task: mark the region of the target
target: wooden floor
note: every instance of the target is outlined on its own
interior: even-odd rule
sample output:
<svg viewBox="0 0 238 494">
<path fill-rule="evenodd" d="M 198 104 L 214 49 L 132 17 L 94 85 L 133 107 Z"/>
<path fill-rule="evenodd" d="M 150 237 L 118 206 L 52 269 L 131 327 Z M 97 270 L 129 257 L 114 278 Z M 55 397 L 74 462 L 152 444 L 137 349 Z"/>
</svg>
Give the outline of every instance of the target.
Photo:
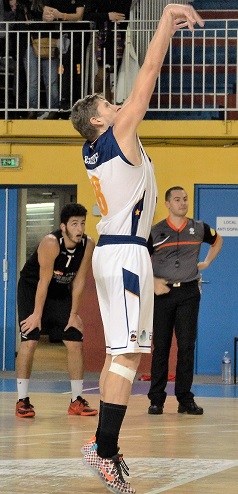
<svg viewBox="0 0 238 494">
<path fill-rule="evenodd" d="M 164 414 L 160 416 L 152 416 L 147 413 L 149 403 L 145 388 L 142 393 L 137 385 L 131 398 L 120 436 L 120 449 L 130 469 L 130 481 L 138 494 L 158 494 L 164 492 L 170 494 L 238 494 L 238 386 L 226 387 L 222 398 L 207 397 L 211 388 L 209 380 L 205 390 L 196 400 L 205 410 L 204 416 L 190 416 L 177 414 L 177 400 L 172 396 L 167 397 Z M 36 350 L 30 394 L 31 402 L 35 405 L 36 415 L 35 419 L 20 419 L 15 416 L 16 392 L 11 392 L 14 375 L 7 381 L 3 378 L 0 397 L 0 494 L 33 494 L 106 494 L 107 491 L 101 481 L 82 465 L 80 447 L 94 434 L 97 424 L 97 417 L 76 417 L 66 414 L 70 399 L 68 376 L 66 372 L 66 354 L 64 345 L 58 344 L 48 345 L 44 337 Z M 86 388 L 92 392 L 83 396 L 96 408 L 99 404 L 98 388 L 91 389 L 88 382 Z M 218 396 L 222 387 L 218 386 Z"/>
<path fill-rule="evenodd" d="M 174 397 L 167 397 L 164 414 L 160 416 L 147 415 L 148 401 L 147 396 L 133 395 L 130 399 L 128 410 L 120 436 L 120 447 L 130 468 L 131 483 L 138 494 L 158 494 L 162 492 L 169 494 L 238 494 L 238 398 L 200 398 L 196 401 L 205 408 L 205 415 L 197 417 L 177 414 L 177 404 Z M 80 449 L 95 431 L 98 417 L 77 417 L 66 414 L 71 395 L 59 393 L 31 393 L 31 400 L 36 410 L 36 417 L 32 419 L 20 419 L 14 416 L 16 393 L 2 392 L 0 396 L 1 403 L 0 412 L 0 494 L 30 493 L 45 494 L 72 494 L 72 492 L 83 494 L 103 494 L 107 492 L 101 481 L 82 465 Z M 91 405 L 97 407 L 99 399 L 98 394 L 85 395 Z"/>
</svg>

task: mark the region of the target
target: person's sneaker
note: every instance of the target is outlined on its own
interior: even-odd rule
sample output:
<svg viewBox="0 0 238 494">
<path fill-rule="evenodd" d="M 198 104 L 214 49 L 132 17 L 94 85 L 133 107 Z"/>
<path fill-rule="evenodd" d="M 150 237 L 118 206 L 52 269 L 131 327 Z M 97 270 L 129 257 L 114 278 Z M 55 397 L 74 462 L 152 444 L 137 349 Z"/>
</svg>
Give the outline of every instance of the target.
<svg viewBox="0 0 238 494">
<path fill-rule="evenodd" d="M 83 457 L 82 461 L 85 467 L 89 468 L 92 472 L 93 473 L 97 475 L 100 475 L 100 459 L 97 453 L 97 451 L 95 447 L 93 450 L 92 450 Z"/>
<path fill-rule="evenodd" d="M 123 477 L 122 471 L 127 475 L 129 475 L 129 469 L 124 460 L 122 454 L 117 454 L 109 459 L 105 459 L 98 457 L 99 461 L 99 474 L 101 479 L 106 487 L 112 492 L 123 494 L 135 494 L 136 491 L 130 485 L 130 483 L 125 481 Z"/>
<path fill-rule="evenodd" d="M 22 418 L 31 418 L 35 416 L 34 406 L 30 404 L 30 402 L 29 397 L 26 397 L 26 398 L 18 400 L 18 401 L 16 404 L 16 416 Z"/>
<path fill-rule="evenodd" d="M 73 403 L 72 400 L 68 409 L 68 414 L 73 415 L 90 416 L 94 416 L 98 414 L 98 412 L 97 410 L 90 407 L 88 402 L 84 399 L 82 397 L 78 396 L 76 400 Z"/>
<path fill-rule="evenodd" d="M 150 405 L 148 409 L 148 414 L 154 414 L 156 415 L 163 414 L 163 405 Z"/>
<path fill-rule="evenodd" d="M 195 402 L 194 400 L 193 400 L 185 404 L 183 404 L 179 403 L 178 409 L 178 413 L 185 413 L 195 415 L 202 415 L 204 411 L 203 412 L 203 408 L 198 406 Z"/>
<path fill-rule="evenodd" d="M 96 440 L 96 436 L 93 436 L 92 438 L 87 441 L 81 449 L 81 453 L 85 455 L 89 453 L 91 451 L 95 449 L 97 449 Z"/>
</svg>

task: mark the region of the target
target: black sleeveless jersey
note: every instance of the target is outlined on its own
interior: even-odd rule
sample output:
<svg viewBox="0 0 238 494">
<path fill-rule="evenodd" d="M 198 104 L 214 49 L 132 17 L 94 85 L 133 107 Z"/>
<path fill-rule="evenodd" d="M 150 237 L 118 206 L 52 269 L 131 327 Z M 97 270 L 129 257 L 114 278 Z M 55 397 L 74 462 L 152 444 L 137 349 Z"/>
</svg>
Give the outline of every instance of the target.
<svg viewBox="0 0 238 494">
<path fill-rule="evenodd" d="M 47 296 L 51 298 L 62 298 L 67 294 L 68 294 L 71 287 L 71 284 L 79 268 L 84 255 L 87 242 L 87 236 L 84 234 L 80 243 L 73 249 L 66 249 L 61 230 L 57 230 L 50 233 L 55 236 L 58 241 L 60 249 L 60 253 L 55 260 L 54 264 L 53 275 L 48 288 L 48 292 Z M 38 247 L 26 262 L 20 273 L 20 278 L 32 286 L 36 288 L 39 280 L 39 272 L 40 268 L 38 260 Z"/>
</svg>

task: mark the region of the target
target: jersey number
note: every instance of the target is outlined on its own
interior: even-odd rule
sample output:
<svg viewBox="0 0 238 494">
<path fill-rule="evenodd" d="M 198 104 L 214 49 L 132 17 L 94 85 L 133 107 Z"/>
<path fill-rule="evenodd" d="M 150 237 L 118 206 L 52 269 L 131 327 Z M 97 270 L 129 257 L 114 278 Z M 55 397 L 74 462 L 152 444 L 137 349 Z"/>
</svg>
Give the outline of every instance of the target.
<svg viewBox="0 0 238 494">
<path fill-rule="evenodd" d="M 95 176 L 93 176 L 90 180 L 94 190 L 95 196 L 96 194 L 97 203 L 99 207 L 101 214 L 105 216 L 106 215 L 108 214 L 108 207 L 104 195 L 102 194 L 99 179 Z"/>
<path fill-rule="evenodd" d="M 71 255 L 67 255 L 68 259 L 68 260 L 65 267 L 67 268 L 69 265 L 71 261 L 74 256 Z"/>
</svg>

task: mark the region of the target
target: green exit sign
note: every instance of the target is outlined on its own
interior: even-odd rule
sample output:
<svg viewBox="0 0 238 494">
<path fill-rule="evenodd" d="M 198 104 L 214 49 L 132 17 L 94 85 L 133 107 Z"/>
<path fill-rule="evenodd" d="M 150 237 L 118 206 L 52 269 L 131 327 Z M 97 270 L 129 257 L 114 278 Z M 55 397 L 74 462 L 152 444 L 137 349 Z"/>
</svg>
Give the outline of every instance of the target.
<svg viewBox="0 0 238 494">
<path fill-rule="evenodd" d="M 20 156 L 11 156 L 3 155 L 5 156 L 0 156 L 0 169 L 4 168 L 5 169 L 21 169 L 20 164 Z"/>
</svg>

